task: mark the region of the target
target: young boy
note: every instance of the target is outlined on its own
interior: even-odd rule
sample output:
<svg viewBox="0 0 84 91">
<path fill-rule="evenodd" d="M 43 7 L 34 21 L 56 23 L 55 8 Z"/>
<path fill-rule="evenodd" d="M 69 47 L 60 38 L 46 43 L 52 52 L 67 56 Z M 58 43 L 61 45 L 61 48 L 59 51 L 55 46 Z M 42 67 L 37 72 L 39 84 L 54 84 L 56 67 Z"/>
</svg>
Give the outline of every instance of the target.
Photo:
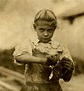
<svg viewBox="0 0 84 91">
<path fill-rule="evenodd" d="M 73 64 L 73 62 L 67 49 L 62 45 L 55 41 L 51 40 L 51 39 L 53 36 L 55 30 L 57 26 L 57 19 L 55 15 L 52 11 L 47 9 L 43 9 L 38 12 L 35 17 L 33 26 L 37 34 L 38 38 L 39 39 L 33 40 L 28 40 L 23 43 L 23 44 L 16 46 L 15 50 L 13 56 L 14 54 L 15 62 L 18 64 L 25 64 L 25 77 L 26 81 L 25 85 L 21 88 L 21 91 L 62 91 L 61 86 L 59 84 L 59 79 L 61 78 L 65 81 L 69 81 L 72 75 L 73 69 L 74 69 Z"/>
</svg>

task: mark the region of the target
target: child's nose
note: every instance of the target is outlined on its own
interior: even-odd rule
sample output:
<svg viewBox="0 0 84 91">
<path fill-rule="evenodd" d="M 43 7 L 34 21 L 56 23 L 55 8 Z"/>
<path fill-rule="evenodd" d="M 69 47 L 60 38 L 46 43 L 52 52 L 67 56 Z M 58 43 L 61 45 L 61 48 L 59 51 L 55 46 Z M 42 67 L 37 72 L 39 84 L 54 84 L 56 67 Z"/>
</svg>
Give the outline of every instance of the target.
<svg viewBox="0 0 84 91">
<path fill-rule="evenodd" d="M 44 35 L 44 36 L 48 36 L 48 34 L 45 30 Z"/>
</svg>

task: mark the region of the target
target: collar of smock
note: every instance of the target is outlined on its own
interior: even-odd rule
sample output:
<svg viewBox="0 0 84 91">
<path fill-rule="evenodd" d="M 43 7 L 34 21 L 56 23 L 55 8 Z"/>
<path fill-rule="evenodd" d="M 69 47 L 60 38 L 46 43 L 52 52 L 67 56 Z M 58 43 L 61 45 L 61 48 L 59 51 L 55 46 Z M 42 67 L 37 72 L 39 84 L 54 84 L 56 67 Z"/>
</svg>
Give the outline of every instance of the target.
<svg viewBox="0 0 84 91">
<path fill-rule="evenodd" d="M 60 45 L 57 41 L 53 40 L 51 40 L 46 44 L 52 44 L 50 45 L 54 48 L 58 48 Z M 40 42 L 38 38 L 35 39 L 31 41 L 36 45 L 38 45 Z"/>
</svg>

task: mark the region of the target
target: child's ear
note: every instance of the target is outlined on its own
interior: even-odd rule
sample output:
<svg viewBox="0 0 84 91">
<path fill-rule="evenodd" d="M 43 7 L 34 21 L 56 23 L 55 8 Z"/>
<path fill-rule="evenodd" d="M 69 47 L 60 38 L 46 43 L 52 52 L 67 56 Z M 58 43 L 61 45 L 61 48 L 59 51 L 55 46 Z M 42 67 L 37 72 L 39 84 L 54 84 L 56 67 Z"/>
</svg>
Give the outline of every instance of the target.
<svg viewBox="0 0 84 91">
<path fill-rule="evenodd" d="M 34 29 L 36 29 L 36 24 L 33 24 Z"/>
</svg>

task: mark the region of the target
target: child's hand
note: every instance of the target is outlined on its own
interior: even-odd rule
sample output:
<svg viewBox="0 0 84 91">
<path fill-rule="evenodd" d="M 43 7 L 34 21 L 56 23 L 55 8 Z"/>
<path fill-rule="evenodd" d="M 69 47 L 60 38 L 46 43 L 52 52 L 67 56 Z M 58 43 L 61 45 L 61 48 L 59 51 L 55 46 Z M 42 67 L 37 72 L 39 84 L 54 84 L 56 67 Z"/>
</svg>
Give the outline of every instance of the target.
<svg viewBox="0 0 84 91">
<path fill-rule="evenodd" d="M 74 68 L 73 66 L 73 62 L 69 59 L 65 57 L 64 57 L 61 62 L 64 68 L 68 69 L 69 70 L 73 70 Z"/>
<path fill-rule="evenodd" d="M 56 64 L 58 60 L 58 56 L 56 55 L 48 55 L 46 56 L 47 58 L 47 64 L 50 65 L 55 65 Z"/>
</svg>

